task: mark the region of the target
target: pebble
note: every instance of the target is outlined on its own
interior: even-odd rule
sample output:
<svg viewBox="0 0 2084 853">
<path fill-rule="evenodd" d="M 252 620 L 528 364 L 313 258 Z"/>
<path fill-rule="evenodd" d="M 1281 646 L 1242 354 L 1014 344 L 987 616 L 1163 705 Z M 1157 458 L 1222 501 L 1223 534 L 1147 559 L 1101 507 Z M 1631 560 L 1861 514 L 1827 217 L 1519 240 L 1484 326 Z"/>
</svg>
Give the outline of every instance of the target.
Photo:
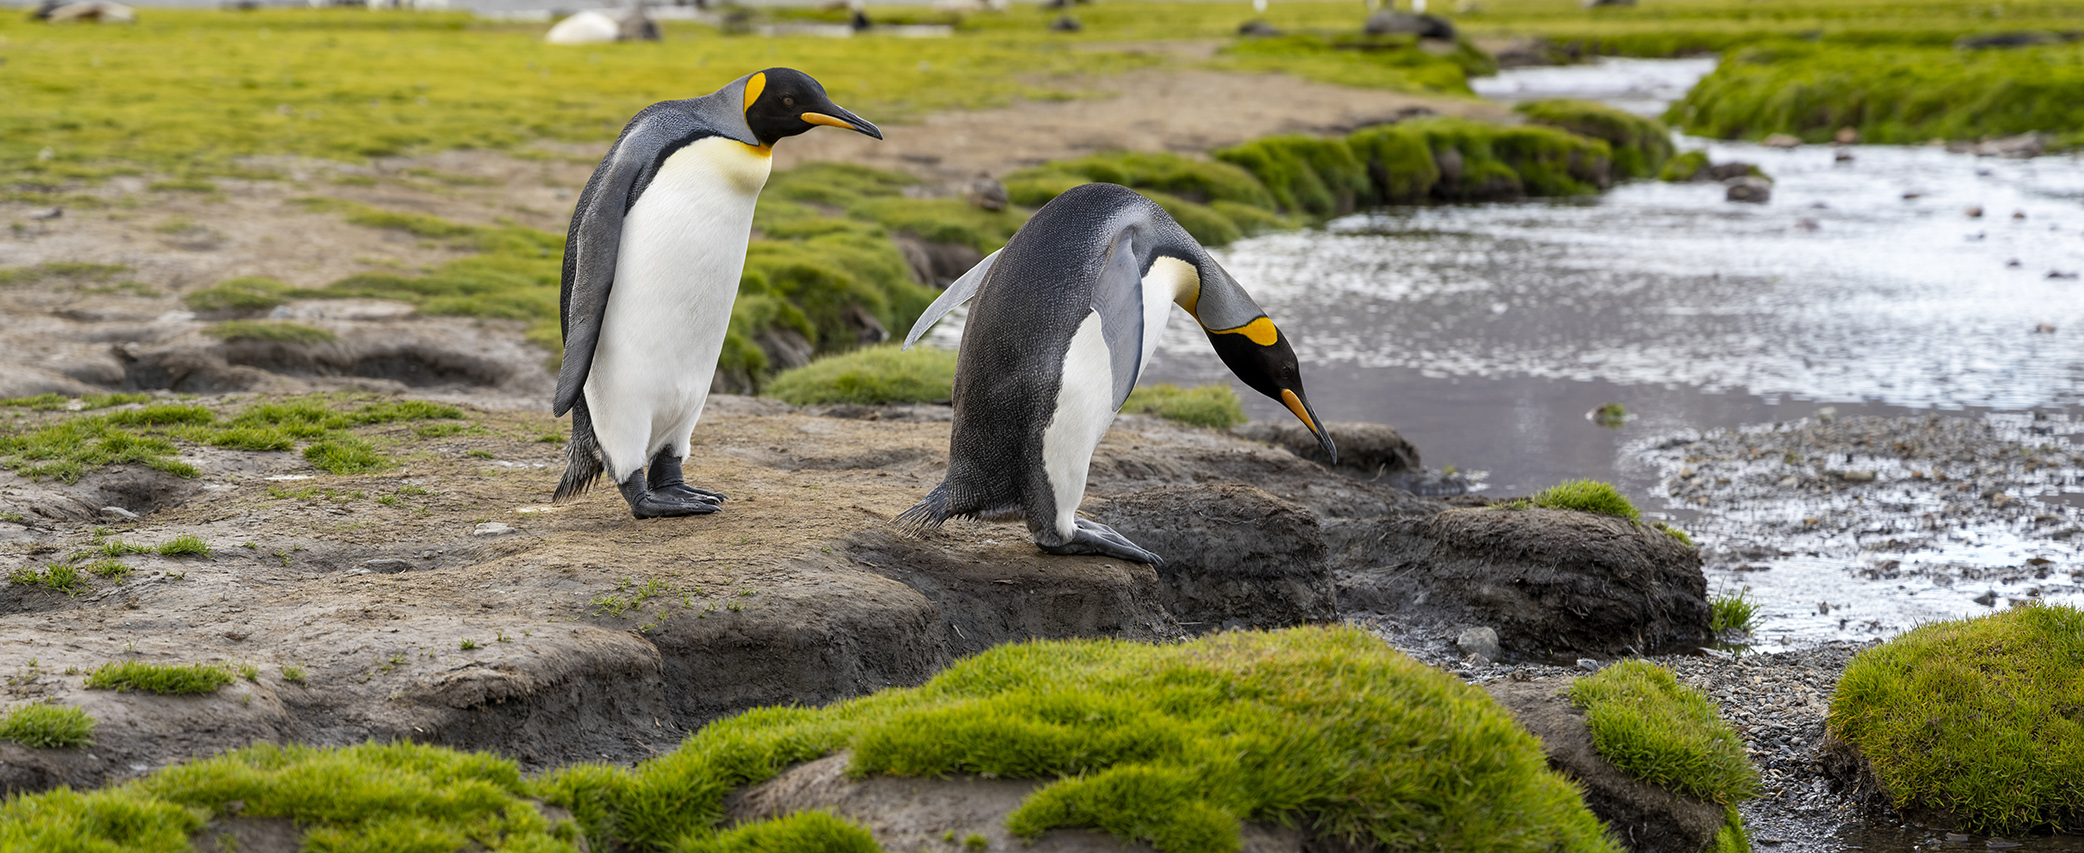
<svg viewBox="0 0 2084 853">
<path fill-rule="evenodd" d="M 485 522 L 475 525 L 472 536 L 498 536 L 517 533 L 520 531 L 510 525 L 500 522 Z"/>
<path fill-rule="evenodd" d="M 100 509 L 102 513 L 126 519 L 134 520 L 141 517 L 136 513 L 121 507 L 113 506 L 107 506 Z"/>
</svg>

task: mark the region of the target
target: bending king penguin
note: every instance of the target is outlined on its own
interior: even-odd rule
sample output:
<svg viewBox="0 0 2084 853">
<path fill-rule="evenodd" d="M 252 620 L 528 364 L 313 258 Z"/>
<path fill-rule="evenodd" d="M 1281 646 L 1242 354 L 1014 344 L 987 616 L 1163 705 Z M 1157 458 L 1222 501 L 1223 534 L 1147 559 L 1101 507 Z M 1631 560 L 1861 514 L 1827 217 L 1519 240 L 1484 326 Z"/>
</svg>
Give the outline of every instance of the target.
<svg viewBox="0 0 2084 853">
<path fill-rule="evenodd" d="M 742 273 L 756 200 L 770 172 L 772 144 L 820 125 L 850 129 L 881 140 L 878 128 L 832 103 L 817 80 L 789 68 L 771 68 L 740 79 L 705 97 L 652 104 L 633 118 L 587 183 L 574 212 L 564 256 L 561 303 L 564 355 L 553 407 L 555 415 L 573 414 L 568 466 L 553 500 L 562 503 L 586 492 L 603 472 L 610 474 L 638 519 L 713 513 L 725 496 L 684 483 L 681 467 L 709 390 Z"/>
<path fill-rule="evenodd" d="M 1152 201 L 1118 184 L 1094 183 L 1072 188 L 1045 205 L 999 250 L 954 282 L 917 322 L 906 341 L 907 347 L 949 310 L 973 297 L 958 355 L 949 466 L 945 480 L 897 520 L 913 530 L 932 528 L 954 517 L 1025 518 L 1037 545 L 1049 553 L 1099 555 L 1156 564 L 1162 560 L 1104 525 L 1075 516 L 1085 490 L 1089 460 L 1159 343 L 1171 305 L 1178 304 L 1200 323 L 1221 359 L 1246 385 L 1280 402 L 1314 434 L 1335 464 L 1338 452 L 1306 400 L 1296 357 L 1288 341 L 1247 293 L 1175 220 Z"/>
</svg>

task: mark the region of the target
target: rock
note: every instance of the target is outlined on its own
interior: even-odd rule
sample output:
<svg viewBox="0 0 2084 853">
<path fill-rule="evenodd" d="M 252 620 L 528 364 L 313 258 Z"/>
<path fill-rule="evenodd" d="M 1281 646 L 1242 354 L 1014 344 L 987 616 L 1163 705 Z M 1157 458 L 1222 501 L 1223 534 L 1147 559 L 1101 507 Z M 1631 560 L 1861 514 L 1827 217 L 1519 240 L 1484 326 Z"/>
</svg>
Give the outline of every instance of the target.
<svg viewBox="0 0 2084 853">
<path fill-rule="evenodd" d="M 1833 141 L 1839 145 L 1850 145 L 1857 144 L 1860 138 L 1860 134 L 1857 128 L 1848 126 L 1840 129 L 1834 134 Z"/>
<path fill-rule="evenodd" d="M 1418 471 L 1423 467 L 1416 447 L 1387 425 L 1358 422 L 1331 422 L 1323 424 L 1340 452 L 1338 467 L 1372 477 Z M 1298 421 L 1251 421 L 1233 428 L 1231 433 L 1245 438 L 1274 445 L 1305 459 L 1327 465 L 1331 461 L 1315 436 Z"/>
<path fill-rule="evenodd" d="M 1762 171 L 1754 164 L 1741 161 L 1730 161 L 1725 163 L 1709 165 L 1695 176 L 1696 180 L 1726 181 L 1733 178 L 1750 177 L 1762 177 Z"/>
<path fill-rule="evenodd" d="M 1241 24 L 1237 31 L 1240 36 L 1261 37 L 1270 37 L 1284 35 L 1283 31 L 1262 19 L 1255 19 Z"/>
<path fill-rule="evenodd" d="M 1840 478 L 1847 483 L 1871 483 L 1877 480 L 1877 472 L 1870 470 L 1851 470 L 1840 473 Z"/>
<path fill-rule="evenodd" d="M 1568 688 L 1553 681 L 1519 682 L 1500 680 L 1485 685 L 1486 692 L 1541 741 L 1550 767 L 1576 782 L 1589 809 L 1612 829 L 1611 836 L 1630 850 L 1651 853 L 1706 850 L 1725 820 L 1723 807 L 1686 798 L 1626 775 L 1596 753 L 1583 710 L 1573 705 L 1564 694 Z"/>
<path fill-rule="evenodd" d="M 1362 525 L 1348 546 L 1362 550 L 1337 563 L 1342 612 L 1375 612 L 1414 624 L 1495 625 L 1502 651 L 1518 654 L 1579 653 L 1606 657 L 1694 645 L 1711 639 L 1709 608 L 1699 552 L 1657 529 L 1610 516 L 1551 509 L 1510 510 L 1486 507 L 1448 509 L 1421 519 L 1390 517 Z"/>
<path fill-rule="evenodd" d="M 1494 52 L 1494 58 L 1500 68 L 1537 67 L 1565 65 L 1572 59 L 1570 53 L 1543 38 L 1523 38 L 1512 42 Z"/>
<path fill-rule="evenodd" d="M 1456 38 L 1456 31 L 1450 22 L 1437 16 L 1403 12 L 1392 9 L 1384 9 L 1371 15 L 1364 23 L 1363 32 L 1369 35 L 1411 34 L 1423 39 L 1433 39 L 1452 41 Z"/>
<path fill-rule="evenodd" d="M 551 27 L 544 37 L 545 42 L 551 44 L 591 44 L 615 42 L 621 37 L 621 26 L 619 22 L 607 14 L 597 10 L 584 10 L 563 19 Z"/>
<path fill-rule="evenodd" d="M 1725 181 L 1726 201 L 1759 204 L 1770 202 L 1772 185 L 1770 181 L 1755 177 L 1742 177 Z"/>
<path fill-rule="evenodd" d="M 1006 188 L 1001 182 L 987 175 L 983 175 L 971 181 L 965 192 L 965 200 L 973 206 L 989 211 L 999 211 L 1005 209 L 1009 202 Z"/>
<path fill-rule="evenodd" d="M 1589 658 L 1578 658 L 1575 663 L 1577 668 L 1590 673 L 1596 673 L 1605 666 L 1598 660 Z"/>
<path fill-rule="evenodd" d="M 1636 5 L 1636 0 L 1583 0 L 1582 5 L 1585 8 L 1610 7 L 1619 7 L 1621 6 L 1632 7 Z"/>
<path fill-rule="evenodd" d="M 124 508 L 116 506 L 106 506 L 101 508 L 102 513 L 128 520 L 134 520 L 140 517 L 138 514 Z"/>
<path fill-rule="evenodd" d="M 1777 132 L 1768 135 L 1759 143 L 1765 147 L 1781 149 L 1792 149 L 1801 145 L 1802 141 L 1799 137 L 1786 133 Z"/>
<path fill-rule="evenodd" d="M 383 558 L 362 561 L 361 567 L 373 573 L 386 574 L 394 574 L 409 571 L 413 568 L 412 564 L 405 560 L 393 558 Z M 508 530 L 513 531 L 509 526 Z"/>
<path fill-rule="evenodd" d="M 1077 32 L 1083 29 L 1081 22 L 1073 16 L 1067 14 L 1060 16 L 1051 22 L 1048 28 L 1054 32 Z"/>
<path fill-rule="evenodd" d="M 1017 837 L 1008 832 L 1006 817 L 1043 784 L 1044 780 L 983 778 L 965 775 L 935 779 L 908 778 L 874 775 L 855 779 L 845 773 L 851 756 L 844 752 L 802 764 L 725 800 L 726 824 L 769 819 L 810 810 L 825 811 L 866 826 L 883 850 L 956 850 L 948 839 L 985 838 L 984 850 L 1018 850 L 1033 853 L 1125 853 L 1150 849 L 1092 829 L 1052 829 L 1034 838 Z M 1295 829 L 1247 821 L 1241 829 L 1241 853 L 1299 853 L 1303 850 L 1335 850 L 1329 845 L 1307 845 Z"/>
<path fill-rule="evenodd" d="M 1337 620 L 1336 592 L 1326 565 L 1327 550 L 1315 514 L 1248 485 L 1223 484 L 1157 488 L 1113 497 L 1092 508 L 1091 516 L 1167 561 L 1156 569 L 1160 582 L 1160 601 L 1182 626 L 1194 631 L 1239 628 L 1274 628 Z"/>
<path fill-rule="evenodd" d="M 916 281 L 943 289 L 981 261 L 985 255 L 969 244 L 946 242 L 933 242 L 908 234 L 899 233 L 893 239 Z"/>
<path fill-rule="evenodd" d="M 660 41 L 662 37 L 661 29 L 657 23 L 648 16 L 643 5 L 639 4 L 628 14 L 617 22 L 617 41 Z"/>
<path fill-rule="evenodd" d="M 1478 655 L 1490 660 L 1496 660 L 1502 657 L 1502 650 L 1500 646 L 1497 632 L 1493 628 L 1480 626 L 1466 629 L 1457 635 L 1455 642 L 1457 648 L 1465 654 Z"/>
<path fill-rule="evenodd" d="M 2016 136 L 1984 141 L 1976 144 L 1973 150 L 1979 156 L 1992 156 L 2017 159 L 2036 157 L 2046 152 L 2053 141 L 2052 135 L 2032 131 Z"/>
<path fill-rule="evenodd" d="M 502 522 L 483 522 L 476 525 L 472 532 L 473 536 L 485 537 L 494 536 L 501 536 L 520 532 L 515 528 Z"/>
</svg>

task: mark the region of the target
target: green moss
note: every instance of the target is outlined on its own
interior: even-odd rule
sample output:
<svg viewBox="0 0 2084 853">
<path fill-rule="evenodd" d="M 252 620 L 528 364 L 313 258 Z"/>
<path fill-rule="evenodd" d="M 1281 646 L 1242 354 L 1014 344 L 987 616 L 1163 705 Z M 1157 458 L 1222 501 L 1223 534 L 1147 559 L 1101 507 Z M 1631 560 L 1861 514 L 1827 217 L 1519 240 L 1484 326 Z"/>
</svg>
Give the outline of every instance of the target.
<svg viewBox="0 0 2084 853">
<path fill-rule="evenodd" d="M 1122 413 L 1147 413 L 1193 425 L 1223 429 L 1243 423 L 1245 419 L 1240 403 L 1234 391 L 1226 384 L 1214 384 L 1185 388 L 1169 384 L 1158 384 L 1134 388 L 1122 409 Z"/>
<path fill-rule="evenodd" d="M 1924 625 L 1856 656 L 1840 680 L 1829 711 L 1828 730 L 1866 756 L 1882 786 L 1898 808 L 1942 812 L 1973 832 L 2012 835 L 2084 825 L 2084 736 L 2084 611 L 2062 605 L 2023 605 L 1981 618 Z"/>
<path fill-rule="evenodd" d="M 1200 204 L 1221 200 L 1237 202 L 1263 208 L 1273 207 L 1274 200 L 1265 187 L 1253 174 L 1233 164 L 1217 160 L 1201 160 L 1170 152 L 1111 152 L 1069 160 L 1053 161 L 1046 166 L 1007 176 L 1009 185 L 1023 176 L 1057 174 L 1082 178 L 1086 181 L 1113 183 L 1141 190 L 1155 191 Z"/>
<path fill-rule="evenodd" d="M 77 398 L 72 398 L 54 393 L 0 400 L 0 406 L 25 408 L 37 410 L 52 411 L 72 409 L 89 410 L 133 403 L 145 402 L 151 399 L 151 395 L 142 393 L 118 393 L 92 394 Z"/>
<path fill-rule="evenodd" d="M 1658 120 L 1641 117 L 1597 102 L 1558 99 L 1526 102 L 1515 106 L 1515 111 L 1525 115 L 1533 123 L 1561 128 L 1577 135 L 1608 142 L 1615 178 L 1646 178 L 1657 176 L 1671 158 L 1674 150 L 1669 129 Z"/>
<path fill-rule="evenodd" d="M 1530 499 L 1533 506 L 1610 515 L 1636 522 L 1640 520 L 1640 512 L 1631 502 L 1610 484 L 1591 480 L 1573 480 L 1539 492 Z"/>
<path fill-rule="evenodd" d="M 1433 94 L 1468 94 L 1467 77 L 1495 72 L 1496 64 L 1487 54 L 1465 42 L 1458 42 L 1452 52 L 1444 56 L 1422 48 L 1410 35 L 1368 36 L 1294 33 L 1283 36 L 1243 39 L 1223 48 L 1215 64 L 1219 67 L 1240 70 L 1283 73 L 1347 86 Z M 1350 28 L 1358 20 L 1345 22 Z"/>
<path fill-rule="evenodd" d="M 117 275 L 130 270 L 129 266 L 83 262 L 47 262 L 26 267 L 0 268 L 0 287 L 10 287 L 51 282 L 62 282 L 71 284 L 100 283 L 108 282 Z"/>
<path fill-rule="evenodd" d="M 1348 213 L 1371 196 L 1372 188 L 1367 168 L 1342 139 L 1292 134 L 1269 137 L 1211 152 L 1211 156 L 1249 172 L 1266 186 L 1280 210 L 1322 218 Z"/>
<path fill-rule="evenodd" d="M 1684 182 L 1693 180 L 1711 165 L 1706 150 L 1693 150 L 1678 154 L 1668 160 L 1658 175 L 1659 180 L 1670 182 Z"/>
<path fill-rule="evenodd" d="M 0 464 L 32 479 L 52 478 L 66 483 L 75 482 L 88 471 L 117 464 L 137 464 L 183 477 L 196 477 L 196 468 L 175 458 L 179 448 L 164 437 L 124 428 L 126 424 L 105 416 L 75 416 L 12 434 L 0 435 Z"/>
<path fill-rule="evenodd" d="M 120 582 L 127 578 L 134 570 L 113 557 L 106 557 L 90 563 L 84 567 L 88 573 L 108 579 Z"/>
<path fill-rule="evenodd" d="M 1432 188 L 1433 197 L 1443 200 L 1491 199 L 1516 195 L 1557 196 L 1597 193 L 1601 176 L 1610 169 L 1610 150 L 1605 142 L 1546 127 L 1497 125 L 1463 119 L 1442 117 L 1415 120 L 1401 124 L 1407 131 L 1422 135 L 1437 161 L 1443 151 L 1454 150 L 1462 162 L 1459 181 L 1444 178 Z"/>
<path fill-rule="evenodd" d="M 1682 529 L 1663 522 L 1655 522 L 1655 527 L 1688 547 L 1697 547 L 1694 541 L 1687 532 Z"/>
<path fill-rule="evenodd" d="M 951 399 L 957 353 L 925 347 L 902 350 L 886 345 L 818 359 L 807 366 L 778 374 L 765 389 L 766 394 L 798 406 L 845 403 L 870 405 L 946 401 Z"/>
<path fill-rule="evenodd" d="M 297 323 L 282 321 L 231 320 L 215 324 L 205 330 L 207 334 L 228 341 L 259 341 L 294 344 L 307 346 L 336 341 L 338 337 L 331 331 Z"/>
<path fill-rule="evenodd" d="M 155 664 L 136 661 L 120 661 L 105 664 L 90 672 L 85 681 L 85 687 L 92 689 L 110 689 L 122 692 L 135 690 L 160 694 L 210 694 L 233 681 L 233 675 L 222 666 L 201 664 L 183 665 Z"/>
<path fill-rule="evenodd" d="M 1584 709 L 1596 751 L 1608 762 L 1633 777 L 1694 799 L 1730 805 L 1756 795 L 1758 775 L 1746 758 L 1743 743 L 1727 723 L 1717 717 L 1713 704 L 1700 691 L 1680 685 L 1668 669 L 1642 659 L 1614 663 L 1595 675 L 1575 681 L 1568 692 L 1573 703 Z"/>
<path fill-rule="evenodd" d="M 192 292 L 183 297 L 184 303 L 193 310 L 204 312 L 224 312 L 255 313 L 268 310 L 284 303 L 293 289 L 290 285 L 275 279 L 262 277 L 240 277 L 227 280 L 208 288 Z"/>
<path fill-rule="evenodd" d="M 1733 804 L 1726 809 L 1725 823 L 1719 830 L 1706 853 L 1752 853 L 1753 849 L 1740 812 Z"/>
<path fill-rule="evenodd" d="M 1908 144 L 1934 139 L 1975 139 L 2037 131 L 2053 133 L 2063 145 L 2084 144 L 2084 100 L 2073 96 L 2084 84 L 2084 46 L 2064 45 L 2003 50 L 1967 51 L 1929 47 L 1827 48 L 1797 42 L 1759 44 L 1731 54 L 1665 117 L 1695 135 L 1723 138 L 1759 138 L 1771 133 L 1790 133 L 1811 142 L 1828 142 L 1841 127 L 1857 128 L 1862 142 Z"/>
<path fill-rule="evenodd" d="M 0 719 L 0 739 L 10 740 L 27 747 L 40 749 L 63 748 L 82 748 L 92 744 L 92 733 L 96 723 L 93 717 L 78 708 L 43 704 L 31 704 L 16 708 Z"/>
<path fill-rule="evenodd" d="M 1407 204 L 1425 200 L 1440 177 L 1440 171 L 1427 138 L 1408 125 L 1396 124 L 1364 128 L 1348 136 L 1347 141 L 1357 157 L 1368 169 L 1375 188 L 1372 200 L 1378 203 Z"/>
<path fill-rule="evenodd" d="M 675 853 L 881 853 L 882 849 L 865 828 L 821 811 L 795 812 L 783 817 L 740 824 L 727 831 L 711 836 L 695 838 L 674 847 Z"/>
</svg>

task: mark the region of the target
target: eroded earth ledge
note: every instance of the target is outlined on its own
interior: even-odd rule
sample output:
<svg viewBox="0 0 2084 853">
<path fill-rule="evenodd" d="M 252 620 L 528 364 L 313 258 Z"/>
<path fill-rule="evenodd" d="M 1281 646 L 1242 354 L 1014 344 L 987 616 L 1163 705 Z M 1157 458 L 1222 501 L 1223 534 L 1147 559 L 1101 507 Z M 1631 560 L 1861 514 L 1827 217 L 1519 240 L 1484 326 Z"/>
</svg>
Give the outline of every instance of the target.
<svg viewBox="0 0 2084 853">
<path fill-rule="evenodd" d="M 74 595 L 22 583 L 0 587 L 0 643 L 31 662 L 4 674 L 9 699 L 57 698 L 101 720 L 89 750 L 35 750 L 0 742 L 0 789 L 95 785 L 258 740 L 337 744 L 394 738 L 501 752 L 534 769 L 581 760 L 635 761 L 667 750 L 701 724 L 759 704 L 815 704 L 924 680 L 957 657 L 1016 639 L 1102 636 L 1161 641 L 1229 627 L 1275 627 L 1379 612 L 1412 636 L 1444 638 L 1476 625 L 1495 629 L 1508 656 L 1650 651 L 1709 639 L 1698 555 L 1655 530 L 1575 513 L 1497 508 L 1471 498 L 1435 499 L 1323 467 L 1276 446 L 1145 416 L 1123 416 L 1095 456 L 1087 512 L 1172 559 L 1165 568 L 1039 553 L 1021 523 L 955 522 L 920 539 L 902 535 L 888 523 L 942 477 L 948 436 L 946 406 L 848 407 L 831 415 L 754 398 L 718 397 L 696 435 L 689 480 L 733 496 L 724 513 L 692 519 L 634 521 L 610 489 L 558 508 L 544 504 L 562 466 L 557 424 L 545 415 L 474 409 L 439 430 L 401 421 L 356 430 L 399 464 L 362 476 L 326 474 L 295 453 L 184 447 L 181 459 L 201 471 L 191 480 L 132 465 L 99 469 L 70 484 L 0 472 L 1 534 L 12 570 L 35 570 L 110 544 L 156 545 L 188 533 L 209 543 L 209 556 L 124 555 L 128 576 L 87 578 Z M 83 673 L 125 659 L 164 663 L 223 663 L 245 676 L 211 695 L 179 697 L 85 689 Z M 205 401 L 227 416 L 259 399 L 235 395 Z M 1591 590 L 1629 590 L 1603 609 L 1584 607 Z"/>
</svg>

